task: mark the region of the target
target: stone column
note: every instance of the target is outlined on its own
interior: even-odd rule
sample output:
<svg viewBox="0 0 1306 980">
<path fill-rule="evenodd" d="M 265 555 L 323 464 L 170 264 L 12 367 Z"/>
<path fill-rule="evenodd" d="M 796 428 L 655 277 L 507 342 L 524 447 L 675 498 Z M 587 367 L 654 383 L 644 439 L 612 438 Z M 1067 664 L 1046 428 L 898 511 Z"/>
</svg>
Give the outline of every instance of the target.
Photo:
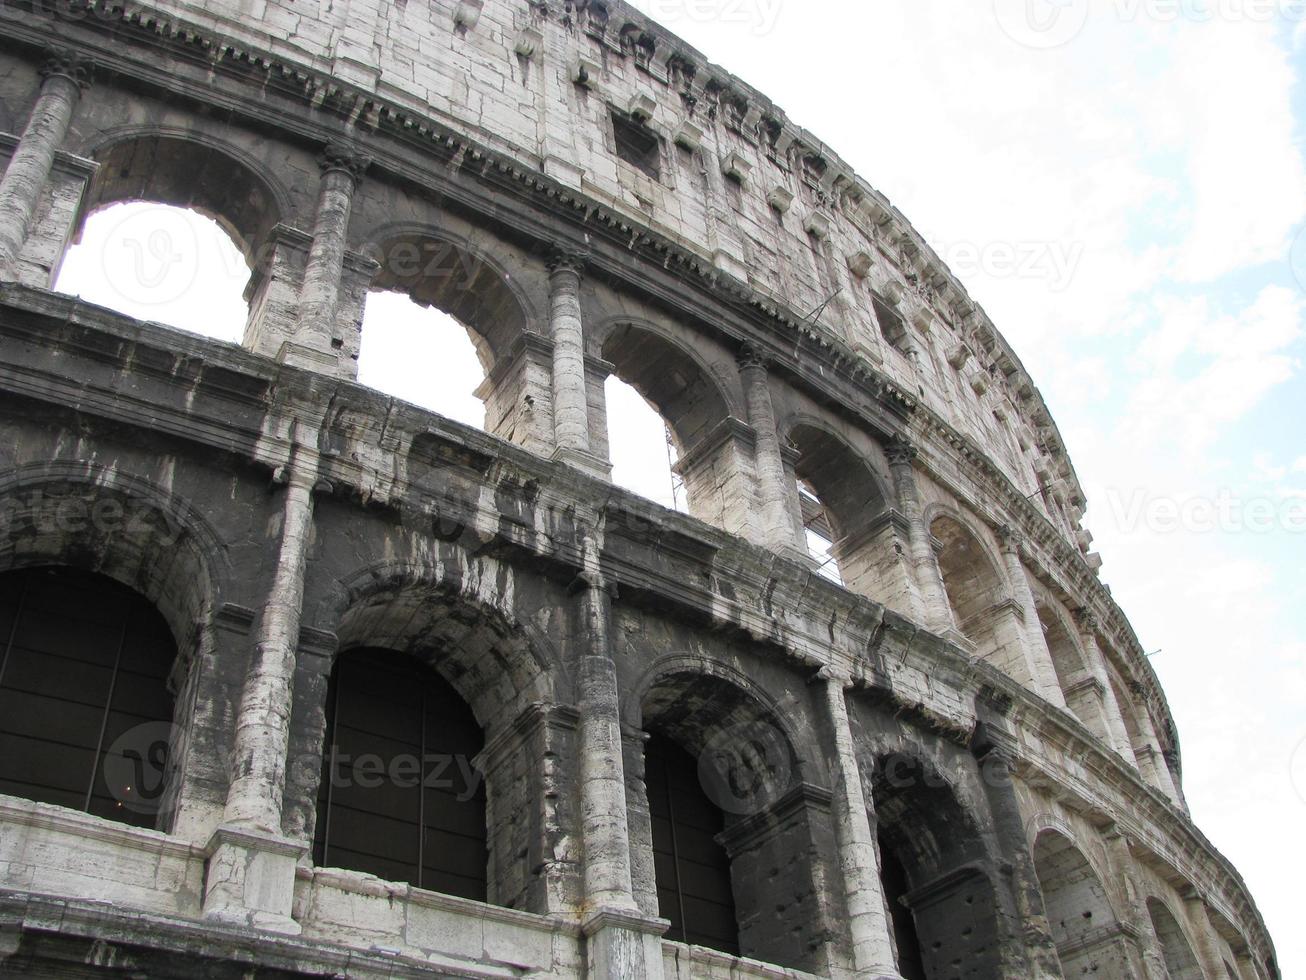
<svg viewBox="0 0 1306 980">
<path fill-rule="evenodd" d="M 981 719 L 972 748 L 980 767 L 981 780 L 992 817 L 996 841 L 1010 868 L 1011 894 L 1019 930 L 1019 948 L 1025 960 L 1015 975 L 1041 980 L 1061 977 L 1061 971 L 1056 947 L 1043 903 L 1041 887 L 1039 883 L 1011 773 L 1015 752 L 1014 739 L 996 723 L 1001 720 L 998 712 L 1007 710 L 988 707 L 982 694 L 979 709 Z"/>
<path fill-rule="evenodd" d="M 15 278 L 14 267 L 49 178 L 56 154 L 66 137 L 82 90 L 87 83 L 88 64 L 68 52 L 51 52 L 41 69 L 42 82 L 39 94 L 21 138 L 0 181 L 0 279 Z"/>
<path fill-rule="evenodd" d="M 1152 785 L 1158 789 L 1175 805 L 1182 806 L 1182 801 L 1161 747 L 1145 696 L 1145 692 L 1141 687 L 1135 692 L 1139 699 L 1138 710 L 1135 715 L 1138 730 L 1139 744 L 1135 744 L 1135 753 L 1140 769 Z"/>
<path fill-rule="evenodd" d="M 583 865 L 582 928 L 587 941 L 588 975 L 601 980 L 650 980 L 661 977 L 661 936 L 670 923 L 646 916 L 634 898 L 617 674 L 612 656 L 611 603 L 599 565 L 599 546 L 591 535 L 584 540 L 584 570 L 573 585 L 576 616 L 572 640 L 580 646 L 577 673 L 580 754 L 579 779 Z"/>
<path fill-rule="evenodd" d="M 1109 743 L 1112 749 L 1132 765 L 1136 765 L 1132 744 L 1106 668 L 1106 658 L 1097 639 L 1099 626 L 1095 616 L 1086 608 L 1081 608 L 1073 613 L 1090 672 L 1099 683 L 1101 691 L 1101 708 L 1109 736 Z"/>
<path fill-rule="evenodd" d="M 256 631 L 254 647 L 237 712 L 231 779 L 221 824 L 210 842 L 204 911 L 206 918 L 291 933 L 300 931 L 290 915 L 295 865 L 307 850 L 307 843 L 284 838 L 282 818 L 297 649 L 299 640 L 305 562 L 313 518 L 313 491 L 317 478 L 316 441 L 316 431 L 301 432 L 297 423 L 292 432 L 293 448 L 287 465 L 280 540 L 274 576 Z"/>
<path fill-rule="evenodd" d="M 866 799 L 851 733 L 844 691 L 852 685 L 850 676 L 826 666 L 816 675 L 822 685 L 832 746 L 831 758 L 835 776 L 833 812 L 840 867 L 844 883 L 855 977 L 898 977 L 891 930 L 880 874 L 878 851 L 873 826 L 873 802 Z"/>
<path fill-rule="evenodd" d="M 1107 848 L 1108 859 L 1120 884 L 1125 902 L 1123 918 L 1129 927 L 1134 952 L 1137 957 L 1135 968 L 1142 980 L 1168 980 L 1168 972 L 1150 916 L 1146 908 L 1142 890 L 1139 886 L 1131 850 L 1127 839 L 1118 825 L 1112 824 L 1102 832 Z"/>
<path fill-rule="evenodd" d="M 549 262 L 550 304 L 550 330 L 553 343 L 553 385 L 555 441 L 558 450 L 588 453 L 590 448 L 587 399 L 585 377 L 583 328 L 579 297 L 580 275 L 584 260 L 581 256 L 556 252 Z"/>
<path fill-rule="evenodd" d="M 353 196 L 359 182 L 370 163 L 370 158 L 343 144 L 332 144 L 327 147 L 319 158 L 321 176 L 314 229 L 300 293 L 299 316 L 295 342 L 283 345 L 281 360 L 307 367 L 320 367 L 324 361 L 335 362 L 337 373 L 350 378 L 356 374 L 356 365 L 343 356 L 345 351 L 354 347 L 343 335 L 337 323 L 337 314 Z"/>
<path fill-rule="evenodd" d="M 910 555 L 925 622 L 930 629 L 938 633 L 956 629 L 955 623 L 929 530 L 924 521 L 923 513 L 912 465 L 918 454 L 917 449 L 908 441 L 899 437 L 890 441 L 886 450 L 899 509 L 908 522 Z"/>
<path fill-rule="evenodd" d="M 759 544 L 784 554 L 806 557 L 807 549 L 803 536 L 795 525 L 793 514 L 798 513 L 797 486 L 788 481 L 768 383 L 768 373 L 765 357 L 759 349 L 747 343 L 740 352 L 738 360 L 748 416 L 748 422 L 755 432 L 755 465 L 757 474 L 758 500 L 761 515 Z"/>
<path fill-rule="evenodd" d="M 1222 958 L 1219 952 L 1215 928 L 1210 920 L 1207 904 L 1199 892 L 1194 887 L 1189 887 L 1182 894 L 1195 942 L 1195 953 L 1204 972 L 1210 980 L 1227 980 L 1228 975 Z"/>
<path fill-rule="evenodd" d="M 1020 555 L 1020 538 L 1010 527 L 1004 527 L 999 530 L 999 537 L 1013 598 L 1023 612 L 1026 652 L 1030 673 L 1035 685 L 1035 690 L 1051 703 L 1059 707 L 1066 707 L 1066 703 L 1043 631 L 1025 568 Z"/>
</svg>

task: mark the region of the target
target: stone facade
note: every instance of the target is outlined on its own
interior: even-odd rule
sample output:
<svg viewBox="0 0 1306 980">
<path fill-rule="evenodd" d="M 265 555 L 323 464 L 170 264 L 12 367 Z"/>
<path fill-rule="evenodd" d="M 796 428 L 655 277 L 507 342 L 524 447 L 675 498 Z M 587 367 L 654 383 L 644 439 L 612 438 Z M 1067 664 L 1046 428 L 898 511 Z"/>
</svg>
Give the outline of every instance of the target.
<svg viewBox="0 0 1306 980">
<path fill-rule="evenodd" d="M 894 923 L 911 913 L 925 977 L 1278 978 L 1272 942 L 1240 877 L 1191 823 L 1183 801 L 1178 740 L 1163 694 L 1124 616 L 1097 577 L 1076 476 L 1041 397 L 1007 343 L 899 212 L 765 98 L 620 2 L 493 0 L 149 2 L 130 6 L 9 2 L 0 21 L 0 403 L 0 572 L 60 564 L 128 584 L 161 612 L 177 643 L 174 728 L 163 808 L 152 831 L 0 795 L 0 973 L 12 975 L 630 977 L 896 977 L 905 952 Z M 486 904 L 315 864 L 312 854 L 334 656 L 367 645 L 430 659 L 434 636 L 442 652 L 434 662 L 483 728 L 488 860 Z M 132 199 L 189 207 L 219 220 L 250 263 L 248 328 L 241 348 L 129 319 L 51 292 L 61 257 L 91 210 Z M 662 939 L 642 746 L 654 728 L 700 758 L 726 759 L 725 831 L 742 957 Z M 354 382 L 367 290 L 395 289 L 466 324 L 485 366 L 486 433 L 391 400 Z M 668 420 L 693 516 L 668 512 L 610 485 L 603 381 L 613 373 L 635 386 Z M 807 556 L 800 481 L 822 502 L 846 589 L 825 580 Z"/>
</svg>

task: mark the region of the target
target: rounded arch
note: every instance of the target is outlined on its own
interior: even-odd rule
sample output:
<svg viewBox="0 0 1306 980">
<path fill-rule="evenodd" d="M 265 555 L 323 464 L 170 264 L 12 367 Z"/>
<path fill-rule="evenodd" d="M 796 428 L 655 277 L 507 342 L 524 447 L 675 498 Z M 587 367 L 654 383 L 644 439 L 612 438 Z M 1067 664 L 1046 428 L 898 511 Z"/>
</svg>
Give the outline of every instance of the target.
<svg viewBox="0 0 1306 980">
<path fill-rule="evenodd" d="M 461 561 L 431 564 L 381 563 L 344 578 L 317 617 L 338 635 L 338 652 L 356 648 L 382 648 L 410 655 L 434 668 L 470 706 L 479 724 L 492 736 L 517 712 L 533 701 L 555 702 L 559 686 L 560 661 L 542 636 L 517 621 L 511 607 L 511 588 L 500 577 L 511 573 L 490 559 L 463 557 Z"/>
<path fill-rule="evenodd" d="M 87 462 L 56 462 L 24 465 L 0 477 L 0 506 L 6 519 L 0 537 L 0 572 L 41 565 L 62 565 L 106 576 L 141 594 L 161 611 L 184 659 L 193 648 L 198 628 L 209 620 L 228 584 L 230 568 L 221 538 L 201 513 L 181 498 L 148 480 Z"/>
<path fill-rule="evenodd" d="M 896 593 L 894 582 L 883 580 L 883 551 L 889 544 L 873 538 L 873 531 L 890 505 L 886 484 L 869 458 L 821 420 L 807 415 L 794 415 L 781 426 L 781 434 L 799 454 L 793 468 L 801 489 L 800 500 L 804 527 L 830 543 L 829 553 L 836 560 L 842 582 L 850 589 L 878 599 Z"/>
<path fill-rule="evenodd" d="M 956 512 L 939 507 L 927 509 L 926 519 L 938 553 L 938 561 L 949 603 L 959 630 L 983 648 L 991 628 L 989 611 L 1007 596 L 1007 582 L 1001 571 L 1002 564 L 964 518 Z"/>
<path fill-rule="evenodd" d="M 440 310 L 453 318 L 468 331 L 487 377 L 492 372 L 498 359 L 508 353 L 527 333 L 540 333 L 540 316 L 511 272 L 488 252 L 446 229 L 422 223 L 396 222 L 369 230 L 359 250 L 379 265 L 370 287 L 374 291 L 394 291 L 408 296 L 415 304 Z"/>
<path fill-rule="evenodd" d="M 1047 917 L 1065 976 L 1100 975 L 1111 977 L 1129 975 L 1129 958 L 1119 940 L 1120 922 L 1104 886 L 1102 877 L 1068 829 L 1048 827 L 1037 833 L 1031 850 Z"/>
<path fill-rule="evenodd" d="M 803 782 L 792 734 L 775 702 L 733 668 L 699 657 L 675 656 L 661 660 L 640 679 L 629 714 L 650 736 L 643 769 L 649 818 L 645 825 L 636 805 L 632 822 L 636 835 L 636 852 L 652 856 L 652 865 L 641 875 L 636 867 L 642 906 L 655 910 L 675 923 L 690 922 L 687 938 L 756 959 L 808 971 L 818 969 L 821 913 L 815 900 L 820 891 L 813 855 L 826 798 Z M 679 772 L 668 779 L 666 760 L 672 755 L 680 758 Z M 693 925 L 712 924 L 707 938 L 695 939 Z M 736 917 L 733 930 L 721 919 L 727 906 Z M 688 852 L 676 844 L 683 829 Z M 777 909 L 787 926 L 776 927 Z"/>
<path fill-rule="evenodd" d="M 773 804 L 800 781 L 800 762 L 793 734 L 778 703 L 740 671 L 706 658 L 674 655 L 655 662 L 636 685 L 624 708 L 629 725 L 638 729 L 656 729 L 699 759 L 700 774 L 713 801 L 731 819 L 758 813 Z"/>
<path fill-rule="evenodd" d="M 731 401 L 727 388 L 697 354 L 669 336 L 654 322 L 640 318 L 618 317 L 599 324 L 593 334 L 599 338 L 600 356 L 613 365 L 615 374 L 632 387 L 656 409 L 668 426 L 682 458 L 719 424 L 740 410 Z"/>
<path fill-rule="evenodd" d="M 1048 595 L 1041 592 L 1035 594 L 1035 603 L 1044 636 L 1053 660 L 1054 669 L 1063 692 L 1082 678 L 1088 667 L 1086 656 L 1075 628 L 1059 604 Z"/>
<path fill-rule="evenodd" d="M 1158 941 L 1170 980 L 1203 980 L 1205 975 L 1193 950 L 1193 946 L 1176 916 L 1165 902 L 1154 896 L 1147 899 L 1146 905 L 1155 935 Z"/>
<path fill-rule="evenodd" d="M 954 962 L 966 962 L 969 975 L 999 976 L 1002 933 L 996 882 L 988 869 L 992 866 L 985 833 L 976 814 L 965 804 L 965 792 L 930 760 L 914 753 L 880 751 L 873 757 L 869 776 L 881 858 L 881 876 L 897 942 L 899 971 L 909 980 L 930 980 L 955 974 Z"/>
<path fill-rule="evenodd" d="M 96 134 L 99 138 L 87 145 L 84 151 L 101 165 L 89 184 L 82 206 L 82 219 L 96 211 L 117 203 L 144 201 L 189 209 L 213 220 L 236 242 L 251 270 L 258 265 L 260 253 L 274 227 L 292 213 L 289 195 L 263 163 L 232 144 L 198 131 L 156 127 L 124 127 Z"/>
</svg>

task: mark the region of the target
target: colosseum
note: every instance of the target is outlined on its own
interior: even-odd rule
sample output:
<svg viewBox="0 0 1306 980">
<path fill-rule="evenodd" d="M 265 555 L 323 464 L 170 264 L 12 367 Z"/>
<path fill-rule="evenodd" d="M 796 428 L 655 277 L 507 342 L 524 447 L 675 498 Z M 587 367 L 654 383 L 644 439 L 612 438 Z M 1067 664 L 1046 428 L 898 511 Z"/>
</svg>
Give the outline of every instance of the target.
<svg viewBox="0 0 1306 980">
<path fill-rule="evenodd" d="M 619 0 L 4 0 L 0 24 L 0 637 L 0 975 L 28 977 L 460 977 L 1278 980 L 1273 942 L 1241 877 L 1192 823 L 1183 798 L 1179 740 L 1161 688 L 1126 618 L 1099 579 L 1077 476 L 1037 387 L 991 321 L 897 208 L 767 98 Z M 56 293 L 54 278 L 90 214 L 129 200 L 187 208 L 219 222 L 249 262 L 244 343 L 224 344 Z M 396 291 L 465 325 L 484 368 L 482 432 L 357 383 L 362 311 L 371 291 Z M 605 390 L 610 375 L 634 387 L 667 423 L 690 512 L 667 510 L 612 484 Z M 837 582 L 807 548 L 813 527 L 832 542 Z"/>
</svg>

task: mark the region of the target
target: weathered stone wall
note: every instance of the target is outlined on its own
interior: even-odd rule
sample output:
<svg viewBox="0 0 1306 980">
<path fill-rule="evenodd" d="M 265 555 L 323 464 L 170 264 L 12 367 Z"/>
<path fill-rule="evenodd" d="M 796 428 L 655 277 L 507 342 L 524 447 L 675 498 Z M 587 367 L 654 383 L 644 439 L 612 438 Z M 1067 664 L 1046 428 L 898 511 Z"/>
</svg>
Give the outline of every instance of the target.
<svg viewBox="0 0 1306 980">
<path fill-rule="evenodd" d="M 0 970 L 88 960 L 185 973 L 219 958 L 297 973 L 410 974 L 437 969 L 470 976 L 878 976 L 895 969 L 874 842 L 900 862 L 932 975 L 1052 977 L 1088 960 L 1111 975 L 1161 978 L 1177 934 L 1205 973 L 1274 979 L 1273 946 L 1239 877 L 1186 817 L 1175 733 L 1161 691 L 1123 615 L 1095 577 L 1074 476 L 1041 400 L 1006 344 L 901 216 L 773 105 L 622 5 L 463 0 L 388 5 L 354 0 L 329 7 L 154 4 L 138 10 L 14 8 L 0 62 L 0 150 L 10 158 L 0 190 L 0 571 L 55 563 L 90 569 L 130 585 L 157 605 L 177 638 L 175 742 L 159 831 L 140 832 L 6 797 L 0 805 Z M 489 906 L 312 864 L 329 675 L 336 653 L 357 646 L 386 646 L 430 663 L 465 699 L 485 733 Z M 48 292 L 64 250 L 90 209 L 135 198 L 194 208 L 217 219 L 245 249 L 251 270 L 245 350 L 126 319 Z M 719 783 L 744 959 L 660 941 L 641 746 L 649 729 L 727 767 Z M 472 431 L 354 384 L 362 309 L 368 289 L 394 289 L 453 314 L 469 329 L 485 369 L 486 433 Z M 613 373 L 634 385 L 668 420 L 695 516 L 673 514 L 610 486 L 603 381 Z M 847 589 L 818 576 L 802 542 L 801 479 L 822 498 Z M 631 115 L 655 136 L 656 167 L 621 160 L 613 125 Z M 1106 923 L 1084 936 L 1048 919 L 1088 894 Z M 1101 888 L 1069 884 L 1074 850 Z M 1158 934 L 1148 901 L 1170 909 L 1179 927 Z M 819 320 L 802 315 L 838 291 Z"/>
</svg>

